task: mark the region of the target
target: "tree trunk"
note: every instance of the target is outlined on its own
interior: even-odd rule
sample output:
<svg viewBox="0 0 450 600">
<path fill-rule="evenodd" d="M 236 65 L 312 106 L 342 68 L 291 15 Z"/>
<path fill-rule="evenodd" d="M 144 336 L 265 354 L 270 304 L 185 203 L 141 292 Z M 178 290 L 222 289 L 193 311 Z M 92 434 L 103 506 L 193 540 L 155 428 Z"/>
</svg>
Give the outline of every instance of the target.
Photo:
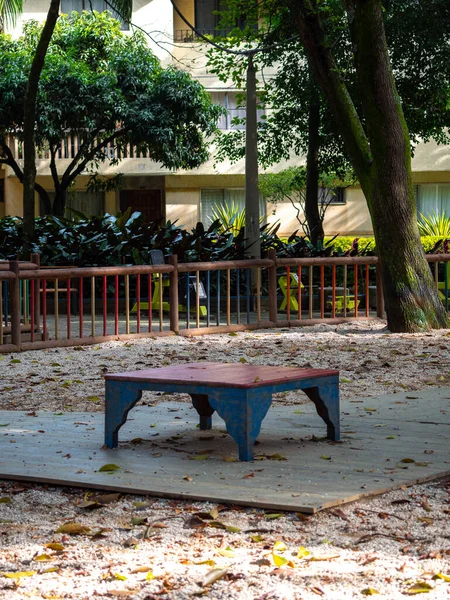
<svg viewBox="0 0 450 600">
<path fill-rule="evenodd" d="M 381 0 L 345 0 L 354 50 L 359 89 L 363 104 L 366 131 L 365 131 L 330 51 L 330 45 L 325 36 L 318 11 L 309 0 L 289 0 L 292 15 L 312 68 L 332 110 L 367 201 L 372 218 L 384 289 L 388 326 L 393 332 L 411 332 L 448 326 L 448 317 L 438 297 L 422 247 L 417 225 L 414 192 L 412 184 L 409 134 L 391 71 L 383 23 Z"/>
<path fill-rule="evenodd" d="M 28 239 L 32 239 L 34 235 L 35 203 L 35 182 L 36 176 L 35 153 L 35 134 L 36 106 L 39 81 L 48 47 L 59 15 L 60 0 L 51 0 L 46 22 L 42 31 L 32 63 L 25 92 L 24 105 L 23 148 L 24 156 L 23 179 L 23 198 L 24 232 Z"/>
<path fill-rule="evenodd" d="M 320 124 L 320 101 L 316 92 L 312 91 L 313 96 L 310 101 L 308 120 L 308 146 L 306 170 L 305 216 L 307 221 L 311 243 L 316 247 L 323 246 L 324 234 L 323 225 L 319 210 L 318 201 L 319 185 L 318 154 L 320 142 L 319 130 Z"/>
<path fill-rule="evenodd" d="M 66 205 L 67 191 L 61 189 L 56 191 L 54 200 L 52 208 L 52 215 L 60 217 L 64 216 Z"/>
</svg>

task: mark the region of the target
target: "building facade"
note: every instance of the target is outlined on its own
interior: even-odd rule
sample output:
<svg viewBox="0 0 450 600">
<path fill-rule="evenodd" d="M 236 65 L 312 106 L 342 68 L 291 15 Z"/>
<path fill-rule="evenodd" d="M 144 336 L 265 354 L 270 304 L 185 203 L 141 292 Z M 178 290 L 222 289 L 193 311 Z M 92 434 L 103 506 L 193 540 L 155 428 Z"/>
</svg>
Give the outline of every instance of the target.
<svg viewBox="0 0 450 600">
<path fill-rule="evenodd" d="M 171 220 L 186 228 L 192 228 L 200 220 L 206 225 L 210 222 L 212 209 L 215 204 L 233 203 L 238 206 L 244 206 L 244 161 L 215 163 L 213 146 L 210 159 L 198 169 L 187 171 L 168 171 L 149 159 L 129 152 L 115 168 L 104 162 L 99 174 L 106 176 L 121 172 L 124 176 L 122 189 L 106 193 L 86 193 L 88 174 L 79 176 L 74 187 L 68 194 L 68 205 L 86 214 L 114 213 L 129 207 L 144 213 L 148 220 Z M 221 129 L 230 130 L 233 117 L 242 115 L 242 109 L 237 108 L 236 89 L 222 82 L 208 70 L 204 43 L 200 42 L 176 12 L 169 0 L 134 0 L 132 22 L 147 32 L 149 45 L 164 65 L 175 64 L 191 73 L 210 93 L 214 102 L 219 103 L 228 111 L 218 124 Z M 433 210 L 450 214 L 450 148 L 430 142 L 418 145 L 413 160 L 413 178 L 416 186 L 419 212 L 427 213 Z M 372 226 L 365 199 L 359 187 L 346 189 L 327 209 L 324 225 L 327 236 L 336 234 L 362 236 L 372 234 Z M 207 35 L 216 31 L 219 0 L 177 0 L 177 6 L 189 22 Z M 22 186 L 10 168 L 0 166 L 0 216 L 22 214 Z M 281 221 L 280 235 L 289 235 L 300 226 L 290 202 L 273 205 L 267 199 L 261 198 L 261 210 L 269 222 Z M 47 0 L 24 0 L 24 12 L 13 33 L 19 36 L 23 21 L 30 19 L 44 20 L 48 9 Z M 92 8 L 101 11 L 108 8 L 104 0 L 62 0 L 62 12 Z M 37 181 L 50 193 L 53 188 L 48 159 L 40 153 L 37 160 Z M 76 140 L 70 140 L 57 162 L 62 173 L 76 145 Z M 276 173 L 290 166 L 304 164 L 304 157 L 293 157 L 289 160 L 274 166 L 269 170 Z M 20 157 L 18 144 L 11 141 L 11 147 L 16 157 Z M 36 216 L 42 212 L 36 195 Z M 124 25 L 123 30 L 131 28 Z"/>
</svg>

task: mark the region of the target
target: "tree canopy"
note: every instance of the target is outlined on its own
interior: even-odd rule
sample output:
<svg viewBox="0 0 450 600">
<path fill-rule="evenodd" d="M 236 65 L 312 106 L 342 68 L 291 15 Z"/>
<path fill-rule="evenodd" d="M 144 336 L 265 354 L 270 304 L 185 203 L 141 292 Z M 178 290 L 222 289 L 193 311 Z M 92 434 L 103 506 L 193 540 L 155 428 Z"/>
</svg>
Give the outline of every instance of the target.
<svg viewBox="0 0 450 600">
<path fill-rule="evenodd" d="M 50 150 L 50 167 L 55 188 L 54 205 L 40 185 L 36 186 L 48 213 L 63 214 L 65 194 L 78 175 L 87 171 L 95 174 L 102 162 L 118 163 L 118 153 L 128 145 L 137 146 L 142 153 L 168 168 L 195 168 L 206 160 L 208 155 L 205 137 L 213 133 L 221 109 L 213 104 L 201 85 L 184 72 L 171 68 L 163 69 L 139 32 L 125 36 L 120 30 L 120 23 L 107 13 L 85 12 L 79 14 L 74 12 L 59 19 L 49 46 L 39 85 L 36 121 L 36 147 Z M 0 161 L 11 166 L 20 179 L 23 175 L 22 169 L 7 146 L 7 134 L 15 134 L 20 140 L 23 135 L 23 96 L 32 59 L 42 26 L 31 20 L 25 24 L 23 36 L 16 41 L 5 35 L 0 35 Z M 58 170 L 58 153 L 67 131 L 81 140 L 76 156 L 61 174 Z"/>
</svg>

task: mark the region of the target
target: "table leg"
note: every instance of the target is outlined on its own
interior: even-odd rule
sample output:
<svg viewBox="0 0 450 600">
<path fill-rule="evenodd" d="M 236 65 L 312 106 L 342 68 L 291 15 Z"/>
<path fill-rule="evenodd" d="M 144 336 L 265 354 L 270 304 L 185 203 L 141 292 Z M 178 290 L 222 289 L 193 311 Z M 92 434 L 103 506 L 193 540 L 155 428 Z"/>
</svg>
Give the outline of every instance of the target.
<svg viewBox="0 0 450 600">
<path fill-rule="evenodd" d="M 226 429 L 238 445 L 239 451 L 239 460 L 244 461 L 253 461 L 253 449 L 254 443 L 259 434 L 262 422 L 268 411 L 272 401 L 272 394 L 260 388 L 247 390 L 232 388 L 213 389 L 209 396 L 209 402 L 212 407 L 226 423 Z"/>
<path fill-rule="evenodd" d="M 114 448 L 118 446 L 118 430 L 126 421 L 129 412 L 135 405 L 142 396 L 142 391 L 131 385 L 120 382 L 107 380 L 105 383 L 105 445 L 109 448 Z"/>
<path fill-rule="evenodd" d="M 318 415 L 323 419 L 327 426 L 327 438 L 334 441 L 340 441 L 340 426 L 339 393 L 339 387 L 337 383 L 335 384 L 328 384 L 308 389 L 303 390 L 310 400 L 315 404 Z"/>
<path fill-rule="evenodd" d="M 196 409 L 200 417 L 200 430 L 208 430 L 212 428 L 212 421 L 211 417 L 215 410 L 211 406 L 208 399 L 208 395 L 198 394 L 190 394 L 194 408 Z"/>
</svg>

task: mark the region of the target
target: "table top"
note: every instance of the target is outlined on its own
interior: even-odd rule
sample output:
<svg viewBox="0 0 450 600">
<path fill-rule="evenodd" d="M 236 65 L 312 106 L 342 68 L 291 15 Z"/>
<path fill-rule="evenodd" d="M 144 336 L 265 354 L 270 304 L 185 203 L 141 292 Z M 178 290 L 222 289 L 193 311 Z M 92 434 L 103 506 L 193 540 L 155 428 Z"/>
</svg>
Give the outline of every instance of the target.
<svg viewBox="0 0 450 600">
<path fill-rule="evenodd" d="M 106 374 L 104 379 L 116 381 L 142 382 L 187 385 L 195 384 L 213 387 L 217 386 L 233 388 L 255 388 L 313 378 L 320 378 L 333 376 L 338 377 L 339 370 L 332 370 L 291 367 L 270 366 L 229 363 L 202 362 L 200 363 L 182 364 L 159 368 L 119 373 Z"/>
</svg>

